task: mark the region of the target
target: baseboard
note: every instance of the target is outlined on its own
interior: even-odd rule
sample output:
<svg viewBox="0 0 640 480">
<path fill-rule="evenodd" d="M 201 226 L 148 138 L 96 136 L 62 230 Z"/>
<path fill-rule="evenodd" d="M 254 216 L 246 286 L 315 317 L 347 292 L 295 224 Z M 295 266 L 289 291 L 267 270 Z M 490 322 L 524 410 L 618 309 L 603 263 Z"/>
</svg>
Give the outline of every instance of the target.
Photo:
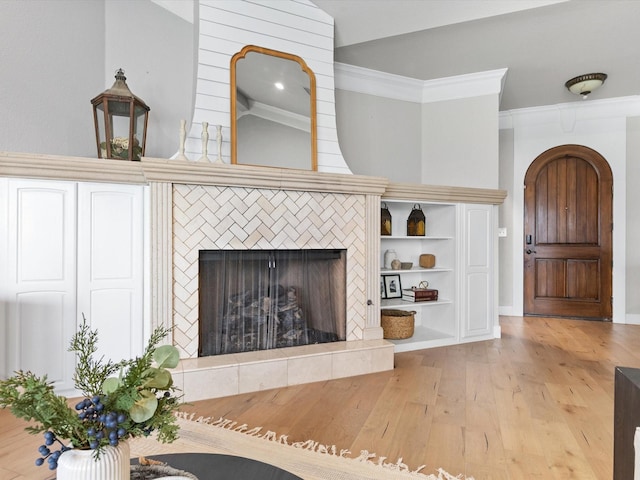
<svg viewBox="0 0 640 480">
<path fill-rule="evenodd" d="M 499 315 L 504 316 L 522 316 L 522 312 L 516 311 L 516 309 L 512 306 L 499 306 L 498 309 Z"/>
<path fill-rule="evenodd" d="M 501 338 L 501 326 L 499 325 L 494 325 L 493 332 L 494 338 Z"/>
<path fill-rule="evenodd" d="M 625 317 L 625 323 L 628 324 L 636 325 L 640 325 L 640 314 L 626 314 Z"/>
</svg>

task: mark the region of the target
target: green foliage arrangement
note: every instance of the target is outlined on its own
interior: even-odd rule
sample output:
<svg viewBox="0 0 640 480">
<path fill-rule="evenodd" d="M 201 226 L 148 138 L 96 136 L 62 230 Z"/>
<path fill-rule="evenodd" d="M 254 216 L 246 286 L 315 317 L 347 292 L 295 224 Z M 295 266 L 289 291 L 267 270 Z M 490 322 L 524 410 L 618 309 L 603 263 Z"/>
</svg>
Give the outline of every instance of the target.
<svg viewBox="0 0 640 480">
<path fill-rule="evenodd" d="M 25 428 L 30 434 L 44 433 L 45 444 L 39 448 L 40 457 L 35 461 L 38 466 L 47 461 L 50 469 L 55 469 L 60 455 L 70 448 L 93 449 L 97 458 L 106 445 L 117 446 L 119 442 L 128 438 L 148 435 L 153 431 L 157 431 L 158 440 L 168 444 L 177 438 L 178 428 L 174 413 L 180 404 L 169 368 L 176 368 L 180 354 L 174 346 L 158 344 L 169 332 L 161 327 L 153 332 L 141 357 L 116 363 L 93 358 L 97 348 L 97 331 L 90 329 L 84 319 L 77 332 L 71 340 L 69 350 L 76 353 L 77 363 L 73 378 L 76 389 L 82 392 L 84 398 L 72 407 L 65 397 L 54 393 L 53 382 L 48 381 L 46 376 L 39 377 L 31 372 L 17 371 L 13 377 L 0 382 L 0 408 L 9 408 L 16 417 L 35 423 Z M 54 443 L 61 445 L 57 450 L 52 450 Z"/>
</svg>

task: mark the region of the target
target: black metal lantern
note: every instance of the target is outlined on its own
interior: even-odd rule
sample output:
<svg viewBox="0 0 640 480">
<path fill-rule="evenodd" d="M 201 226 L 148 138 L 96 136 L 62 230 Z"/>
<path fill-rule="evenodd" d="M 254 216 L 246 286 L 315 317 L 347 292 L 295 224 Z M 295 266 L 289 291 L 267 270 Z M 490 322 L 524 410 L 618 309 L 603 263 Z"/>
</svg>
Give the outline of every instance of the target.
<svg viewBox="0 0 640 480">
<path fill-rule="evenodd" d="M 145 151 L 146 135 L 149 107 L 139 98 L 132 94 L 127 85 L 123 70 L 119 69 L 115 76 L 116 81 L 111 88 L 92 99 L 98 156 L 100 158 L 104 158 L 128 160 L 140 160 Z"/>
<path fill-rule="evenodd" d="M 381 205 L 381 235 L 387 235 L 387 236 L 392 234 L 392 218 L 387 206 L 384 202 Z"/>
<path fill-rule="evenodd" d="M 414 204 L 413 208 L 411 212 L 407 221 L 407 236 L 425 236 L 425 216 L 419 204 Z"/>
</svg>

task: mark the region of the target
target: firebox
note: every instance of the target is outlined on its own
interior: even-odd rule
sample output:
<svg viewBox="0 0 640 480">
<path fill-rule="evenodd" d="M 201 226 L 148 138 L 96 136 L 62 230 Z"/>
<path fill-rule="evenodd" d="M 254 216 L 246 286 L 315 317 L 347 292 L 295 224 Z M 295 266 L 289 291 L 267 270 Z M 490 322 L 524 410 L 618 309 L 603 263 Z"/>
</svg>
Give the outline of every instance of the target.
<svg viewBox="0 0 640 480">
<path fill-rule="evenodd" d="M 299 250 L 200 250 L 199 255 L 199 357 L 288 347 L 345 340 L 346 330 L 346 249 L 303 249 Z"/>
</svg>

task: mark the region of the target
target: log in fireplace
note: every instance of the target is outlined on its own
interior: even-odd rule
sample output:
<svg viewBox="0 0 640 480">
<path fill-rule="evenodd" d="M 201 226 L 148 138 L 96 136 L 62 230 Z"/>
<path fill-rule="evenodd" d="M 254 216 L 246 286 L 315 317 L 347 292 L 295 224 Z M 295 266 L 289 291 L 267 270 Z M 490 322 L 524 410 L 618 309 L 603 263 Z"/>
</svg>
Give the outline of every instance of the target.
<svg viewBox="0 0 640 480">
<path fill-rule="evenodd" d="M 303 249 L 299 250 L 200 250 L 199 255 L 199 357 L 296 346 L 345 340 L 346 330 L 346 249 Z"/>
</svg>

